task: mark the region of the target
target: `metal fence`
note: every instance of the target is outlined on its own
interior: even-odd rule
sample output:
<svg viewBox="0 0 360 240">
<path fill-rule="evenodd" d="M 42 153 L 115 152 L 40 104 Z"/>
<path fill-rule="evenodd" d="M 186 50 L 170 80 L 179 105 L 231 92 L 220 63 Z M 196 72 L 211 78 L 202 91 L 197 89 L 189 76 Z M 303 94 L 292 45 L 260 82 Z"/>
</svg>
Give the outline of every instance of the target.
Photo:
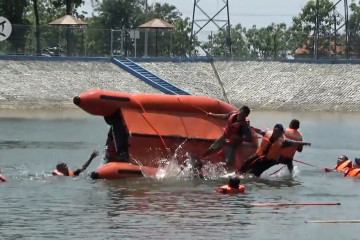
<svg viewBox="0 0 360 240">
<path fill-rule="evenodd" d="M 42 55 L 57 56 L 76 56 L 83 57 L 88 56 L 107 57 L 117 55 L 133 57 L 173 56 L 178 56 L 186 53 L 185 47 L 181 50 L 181 44 L 176 44 L 177 40 L 172 31 L 159 29 L 155 30 L 144 29 L 128 30 L 96 29 L 81 27 L 75 27 L 57 26 L 44 25 L 39 26 L 40 40 L 39 45 Z M 12 24 L 12 32 L 9 38 L 0 42 L 0 54 L 21 55 L 37 55 L 36 27 L 27 25 L 16 25 Z"/>
<path fill-rule="evenodd" d="M 190 56 L 189 52 L 190 41 L 189 36 L 184 36 L 172 30 L 152 29 L 121 30 L 103 29 L 96 29 L 84 27 L 74 27 L 43 25 L 39 26 L 38 31 L 40 37 L 38 43 L 36 36 L 36 27 L 29 25 L 16 25 L 12 24 L 12 32 L 9 38 L 0 42 L 0 55 L 33 55 L 81 57 L 106 57 L 115 56 L 138 57 L 185 57 Z M 192 52 L 191 56 L 203 56 L 207 54 L 219 57 L 219 55 L 213 54 L 219 46 L 213 46 L 211 39 L 216 32 L 212 31 L 203 31 L 199 41 L 201 45 L 207 43 L 208 49 L 206 54 L 200 47 L 196 47 L 196 53 Z M 292 54 L 294 49 L 291 50 L 282 50 L 282 58 L 297 58 L 314 59 L 313 53 L 297 55 Z M 319 55 L 317 59 L 338 59 L 345 58 L 344 54 L 333 54 L 331 51 L 332 47 L 330 43 L 329 50 L 326 54 Z M 358 59 L 360 55 L 356 52 L 352 52 L 350 59 Z M 236 52 L 234 47 L 232 58 L 241 58 Z M 247 58 L 251 59 L 259 59 L 259 55 L 255 54 Z M 222 47 L 225 49 L 228 47 L 225 43 Z M 40 51 L 36 51 L 38 47 Z"/>
</svg>

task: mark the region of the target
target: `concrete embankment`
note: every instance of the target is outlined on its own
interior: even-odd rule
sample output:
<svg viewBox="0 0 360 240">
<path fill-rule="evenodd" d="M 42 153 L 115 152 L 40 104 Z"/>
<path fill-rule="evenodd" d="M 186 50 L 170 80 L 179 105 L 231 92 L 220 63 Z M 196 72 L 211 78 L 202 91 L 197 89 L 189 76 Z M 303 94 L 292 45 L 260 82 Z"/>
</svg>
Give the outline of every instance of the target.
<svg viewBox="0 0 360 240">
<path fill-rule="evenodd" d="M 358 103 L 360 99 L 359 87 L 360 65 L 354 64 L 327 64 L 249 61 L 215 61 L 215 66 L 221 80 L 220 84 L 210 63 L 206 62 L 140 62 L 139 64 L 176 85 L 195 95 L 202 95 L 214 97 L 224 100 L 221 84 L 222 85 L 231 104 L 238 105 L 246 104 L 255 110 L 284 110 L 299 111 L 303 110 L 318 111 L 359 111 L 360 107 Z M 0 98 L 0 109 L 62 109 L 77 108 L 72 103 L 73 97 L 84 91 L 95 88 L 127 92 L 143 92 L 158 93 L 160 92 L 120 68 L 109 61 L 28 61 L 0 60 L 1 71 L 0 80 L 1 85 Z"/>
</svg>

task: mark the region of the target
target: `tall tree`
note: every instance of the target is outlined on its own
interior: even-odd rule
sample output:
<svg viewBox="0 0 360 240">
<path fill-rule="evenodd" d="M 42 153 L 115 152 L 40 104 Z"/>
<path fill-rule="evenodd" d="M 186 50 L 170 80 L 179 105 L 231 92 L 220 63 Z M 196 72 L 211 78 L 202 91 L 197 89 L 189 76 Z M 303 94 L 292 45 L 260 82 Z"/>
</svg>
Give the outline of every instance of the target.
<svg viewBox="0 0 360 240">
<path fill-rule="evenodd" d="M 192 44 L 191 44 L 190 40 L 191 30 L 191 23 L 189 18 L 185 18 L 185 19 L 178 18 L 178 19 L 173 22 L 173 23 L 175 27 L 172 32 L 173 36 L 173 45 L 172 49 L 166 49 L 169 53 L 168 55 L 176 56 L 181 57 L 186 57 L 190 52 L 190 55 L 195 56 L 198 54 L 197 50 L 193 47 L 198 45 L 196 37 L 194 41 L 195 41 L 196 45 Z"/>
<path fill-rule="evenodd" d="M 299 15 L 293 18 L 293 25 L 290 27 L 291 35 L 288 43 L 292 46 L 292 50 L 294 53 L 296 49 L 300 47 L 305 47 L 309 54 L 313 56 L 314 50 L 314 38 L 316 26 L 316 1 L 310 0 L 304 7 Z M 333 17 L 332 11 L 336 8 L 333 3 L 328 0 L 319 0 L 319 8 L 318 12 L 319 20 L 319 34 L 318 45 L 319 55 L 324 54 L 329 51 L 329 37 L 332 31 Z"/>
<path fill-rule="evenodd" d="M 30 30 L 23 25 L 29 24 L 25 16 L 26 9 L 28 5 L 27 0 L 19 0 L 15 1 L 11 0 L 0 0 L 0 16 L 4 16 L 11 22 L 12 26 L 12 32 L 10 36 L 6 41 L 9 43 L 9 47 L 8 52 L 18 53 L 22 54 L 25 53 L 25 44 L 26 46 L 25 36 Z"/>
<path fill-rule="evenodd" d="M 227 41 L 228 34 L 227 33 L 227 28 L 225 29 L 221 29 L 218 33 L 208 36 L 209 41 L 201 46 L 209 55 L 214 56 L 220 57 L 225 56 L 229 56 L 230 53 L 228 48 Z M 243 57 L 249 57 L 249 50 L 247 40 L 245 36 L 246 28 L 243 28 L 241 24 L 238 24 L 234 27 L 230 26 L 232 51 L 234 56 Z"/>
<path fill-rule="evenodd" d="M 349 50 L 350 54 L 354 55 L 355 53 L 357 54 L 357 58 L 360 58 L 360 9 L 360 0 L 358 4 L 354 2 L 350 5 L 350 9 L 352 13 L 349 19 L 349 44 L 350 48 Z"/>
<path fill-rule="evenodd" d="M 33 4 L 35 19 L 36 31 L 35 29 L 36 45 L 36 54 L 39 55 L 41 54 L 41 50 L 40 33 L 40 23 L 38 7 L 38 0 L 33 0 Z"/>
<path fill-rule="evenodd" d="M 170 5 L 167 3 L 164 4 L 156 3 L 153 5 L 149 6 L 148 11 L 148 13 L 145 13 L 146 19 L 147 20 L 149 20 L 155 18 L 160 18 L 165 20 L 169 22 L 174 22 L 179 19 L 181 18 L 181 13 L 179 13 L 177 9 L 174 5 Z"/>
<path fill-rule="evenodd" d="M 60 7 L 65 5 L 65 11 L 66 15 L 74 15 L 76 11 L 73 9 L 75 9 L 83 4 L 83 0 L 54 0 L 52 4 L 56 7 Z M 74 37 L 71 30 L 73 30 L 68 26 L 67 25 L 66 32 L 66 40 L 67 44 L 66 46 L 67 50 L 67 54 L 68 56 L 73 54 L 74 48 Z"/>
<path fill-rule="evenodd" d="M 165 31 L 159 30 L 158 43 L 160 47 L 159 54 L 164 55 L 171 55 L 175 54 L 184 55 L 184 49 L 189 51 L 190 47 L 187 43 L 188 33 L 189 19 L 181 19 L 181 15 L 176 8 L 177 7 L 167 4 L 161 4 L 157 3 L 147 7 L 148 11 L 145 14 L 144 0 L 103 0 L 95 10 L 98 14 L 98 16 L 93 17 L 90 23 L 91 27 L 107 29 L 104 34 L 91 34 L 92 41 L 90 50 L 98 52 L 97 48 L 105 52 L 109 50 L 111 43 L 115 53 L 119 52 L 121 40 L 123 40 L 124 55 L 134 55 L 134 40 L 130 38 L 127 30 L 131 29 L 135 29 L 142 24 L 151 19 L 156 17 L 164 19 L 169 22 L 173 23 L 175 27 L 174 31 L 167 30 Z M 137 55 L 144 55 L 144 50 L 145 34 L 140 34 L 140 38 L 137 42 Z M 150 50 L 151 55 L 155 55 L 155 31 L 150 31 L 149 38 L 152 42 Z M 105 40 L 110 38 L 108 32 L 111 28 L 113 33 L 113 43 Z M 170 44 L 170 39 L 173 39 L 173 45 Z M 122 31 L 122 35 L 118 32 Z"/>
<path fill-rule="evenodd" d="M 65 7 L 65 14 L 70 15 L 72 15 L 76 13 L 75 9 L 83 4 L 85 2 L 82 0 L 53 0 L 52 2 L 55 8 L 60 7 L 66 6 Z"/>
<path fill-rule="evenodd" d="M 191 24 L 189 18 L 182 19 L 180 13 L 175 6 L 166 3 L 164 4 L 156 3 L 148 7 L 148 11 L 140 16 L 140 20 L 145 22 L 154 18 L 158 18 L 163 19 L 168 22 L 174 24 L 174 29 L 162 30 L 153 30 L 151 35 L 154 42 L 158 41 L 159 48 L 158 53 L 163 56 L 186 56 L 186 54 L 190 52 L 196 54 L 195 49 L 190 46 L 190 41 L 189 37 L 191 33 Z M 156 47 L 150 48 L 155 56 Z M 161 32 L 156 37 L 156 31 Z M 156 43 L 151 45 L 154 46 Z M 154 39 L 157 37 L 159 39 Z"/>
<path fill-rule="evenodd" d="M 286 23 L 276 24 L 273 23 L 267 27 L 263 28 L 260 28 L 258 32 L 258 39 L 257 48 L 259 53 L 260 53 L 259 57 L 265 59 L 266 59 L 270 58 L 275 59 L 285 54 L 286 48 Z"/>
</svg>

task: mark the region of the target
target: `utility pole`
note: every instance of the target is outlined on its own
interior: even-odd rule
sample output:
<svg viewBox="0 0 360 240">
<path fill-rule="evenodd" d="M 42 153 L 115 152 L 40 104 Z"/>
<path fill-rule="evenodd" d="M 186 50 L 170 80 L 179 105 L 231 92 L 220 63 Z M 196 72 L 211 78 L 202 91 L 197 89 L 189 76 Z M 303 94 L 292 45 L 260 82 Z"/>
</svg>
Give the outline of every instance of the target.
<svg viewBox="0 0 360 240">
<path fill-rule="evenodd" d="M 190 44 L 193 45 L 195 41 L 195 37 L 210 23 L 216 26 L 218 30 L 226 29 L 227 35 L 224 43 L 222 44 L 227 46 L 230 56 L 232 55 L 231 38 L 230 27 L 229 4 L 228 0 L 220 0 L 225 4 L 221 7 L 220 5 L 220 10 L 212 16 L 203 9 L 200 5 L 201 0 L 194 0 L 193 11 L 192 23 L 191 30 Z M 226 13 L 227 18 L 219 19 L 219 15 L 224 11 L 228 11 Z M 202 15 L 200 16 L 205 16 L 205 19 L 196 19 L 198 18 L 197 14 Z M 212 0 L 214 4 L 217 4 L 219 0 Z M 206 0 L 205 4 L 209 4 L 209 0 Z"/>
<path fill-rule="evenodd" d="M 327 12 L 333 11 L 334 17 L 334 32 L 335 50 L 336 52 L 336 42 L 337 32 L 343 27 L 345 27 L 345 52 L 346 58 L 350 58 L 350 54 L 349 49 L 350 49 L 349 40 L 349 12 L 348 1 L 346 0 L 338 0 L 335 4 L 328 9 Z M 318 60 L 318 52 L 319 46 L 318 48 L 319 36 L 319 26 L 322 21 L 320 17 L 320 13 L 319 12 L 320 8 L 319 4 L 319 0 L 316 0 L 316 18 L 315 23 L 314 44 L 314 58 Z M 344 15 L 340 14 L 336 9 L 336 6 L 343 1 L 344 5 Z M 341 26 L 338 26 L 338 22 L 337 20 L 338 18 L 340 23 L 339 25 Z"/>
</svg>

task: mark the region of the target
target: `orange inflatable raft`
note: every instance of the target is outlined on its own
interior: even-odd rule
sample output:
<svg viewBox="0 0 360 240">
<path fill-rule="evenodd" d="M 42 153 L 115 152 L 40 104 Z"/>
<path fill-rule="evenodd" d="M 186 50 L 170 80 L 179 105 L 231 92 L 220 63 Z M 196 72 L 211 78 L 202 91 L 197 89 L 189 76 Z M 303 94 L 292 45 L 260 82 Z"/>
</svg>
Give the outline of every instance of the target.
<svg viewBox="0 0 360 240">
<path fill-rule="evenodd" d="M 128 138 L 129 145 L 128 150 L 131 159 L 135 159 L 140 162 L 143 166 L 150 167 L 157 167 L 160 159 L 167 159 L 176 152 L 176 158 L 180 163 L 186 159 L 187 154 L 195 156 L 201 156 L 209 147 L 213 142 L 223 134 L 223 128 L 227 125 L 227 120 L 212 118 L 207 115 L 208 112 L 220 114 L 238 110 L 237 108 L 220 100 L 208 97 L 198 96 L 136 93 L 126 93 L 122 92 L 94 89 L 74 97 L 73 102 L 82 109 L 90 114 L 107 117 L 118 114 L 130 134 Z M 240 166 L 244 159 L 256 150 L 246 151 L 240 149 L 237 151 L 234 168 Z M 214 163 L 225 161 L 225 154 L 219 155 L 214 154 L 209 160 Z M 115 174 L 116 178 L 121 178 L 124 174 Z M 114 174 L 110 174 L 108 178 L 114 178 Z M 104 142 L 106 137 L 104 133 Z"/>
<path fill-rule="evenodd" d="M 91 178 L 96 179 L 117 179 L 133 177 L 151 176 L 155 176 L 155 173 L 156 175 L 158 169 L 153 167 L 148 167 L 136 165 L 131 163 L 117 162 L 110 162 L 100 167 L 95 171 L 91 173 Z"/>
</svg>

